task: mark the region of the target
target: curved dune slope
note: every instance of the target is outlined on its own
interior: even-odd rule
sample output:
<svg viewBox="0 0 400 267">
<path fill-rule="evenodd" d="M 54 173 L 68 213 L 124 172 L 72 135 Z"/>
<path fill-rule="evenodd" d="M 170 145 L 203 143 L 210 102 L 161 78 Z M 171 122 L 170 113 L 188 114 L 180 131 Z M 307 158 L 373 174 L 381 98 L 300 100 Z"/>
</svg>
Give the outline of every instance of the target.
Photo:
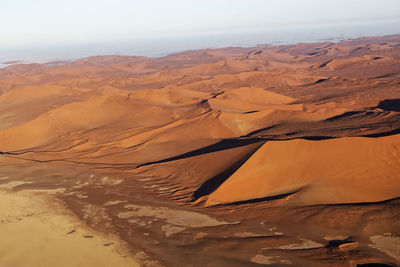
<svg viewBox="0 0 400 267">
<path fill-rule="evenodd" d="M 93 98 L 86 101 L 71 103 L 44 113 L 30 122 L 0 131 L 0 151 L 12 151 L 32 148 L 44 145 L 53 141 L 57 138 L 74 133 L 99 128 L 120 122 L 122 128 L 125 123 L 139 120 L 142 127 L 157 123 L 167 122 L 174 117 L 173 113 L 156 106 L 144 106 L 129 100 L 126 95 L 110 95 Z M 158 115 L 152 121 L 148 121 L 140 119 L 152 115 Z"/>
<path fill-rule="evenodd" d="M 76 161 L 89 163 L 122 164 L 139 164 L 155 161 L 174 156 L 215 143 L 222 138 L 231 138 L 235 136 L 232 131 L 218 120 L 219 113 L 201 104 L 203 100 L 211 97 L 206 93 L 184 90 L 139 90 L 132 92 L 125 92 L 111 89 L 98 96 L 94 96 L 87 100 L 73 102 L 45 112 L 36 118 L 23 124 L 0 130 L 0 151 L 15 154 L 24 154 L 24 158 L 44 161 L 59 160 L 72 158 Z"/>
<path fill-rule="evenodd" d="M 210 106 L 214 109 L 229 112 L 241 113 L 246 112 L 269 108 L 274 108 L 279 109 L 279 105 L 283 105 L 288 104 L 294 101 L 293 98 L 282 95 L 276 93 L 270 92 L 261 88 L 242 87 L 235 89 L 230 90 L 226 93 L 222 93 L 214 98 L 209 100 Z"/>
<path fill-rule="evenodd" d="M 216 205 L 290 194 L 289 201 L 293 203 L 310 204 L 373 202 L 399 197 L 400 187 L 400 135 L 379 138 L 346 138 L 317 141 L 299 140 L 267 142 L 240 168 L 208 198 L 207 205 Z"/>
</svg>

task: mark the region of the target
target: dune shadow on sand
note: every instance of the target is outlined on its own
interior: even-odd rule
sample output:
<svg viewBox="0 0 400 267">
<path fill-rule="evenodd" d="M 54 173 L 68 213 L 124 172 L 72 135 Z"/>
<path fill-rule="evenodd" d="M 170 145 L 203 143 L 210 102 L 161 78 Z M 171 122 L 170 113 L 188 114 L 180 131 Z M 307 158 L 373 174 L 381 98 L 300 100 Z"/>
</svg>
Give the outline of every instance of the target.
<svg viewBox="0 0 400 267">
<path fill-rule="evenodd" d="M 192 157 L 210 153 L 226 150 L 230 149 L 244 146 L 264 141 L 264 139 L 260 138 L 250 138 L 248 139 L 225 139 L 218 142 L 214 144 L 198 149 L 191 151 L 172 157 L 166 158 L 161 160 L 144 163 L 138 166 L 137 168 L 145 166 L 152 165 L 160 163 L 164 163 L 173 161 Z"/>
<path fill-rule="evenodd" d="M 192 197 L 192 201 L 195 201 L 200 198 L 213 192 L 231 176 L 258 150 L 262 145 L 265 142 L 261 142 L 259 146 L 257 146 L 236 162 L 226 169 L 220 173 L 212 177 L 205 182 L 193 193 Z"/>
<path fill-rule="evenodd" d="M 400 99 L 387 99 L 382 101 L 381 101 L 377 107 L 378 108 L 379 108 L 386 111 L 393 111 L 400 112 Z"/>
</svg>

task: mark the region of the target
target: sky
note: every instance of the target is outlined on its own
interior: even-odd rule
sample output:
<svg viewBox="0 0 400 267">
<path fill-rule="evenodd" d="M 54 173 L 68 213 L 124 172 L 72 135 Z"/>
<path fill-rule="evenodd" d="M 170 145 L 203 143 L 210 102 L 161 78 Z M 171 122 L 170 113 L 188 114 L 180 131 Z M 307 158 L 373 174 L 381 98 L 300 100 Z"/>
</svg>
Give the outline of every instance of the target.
<svg viewBox="0 0 400 267">
<path fill-rule="evenodd" d="M 59 44 L 76 44 L 88 42 L 100 42 L 114 40 L 132 40 L 148 38 L 158 38 L 176 36 L 186 36 L 216 34 L 231 32 L 250 31 L 257 29 L 276 29 L 302 27 L 316 25 L 346 25 L 346 23 L 369 22 L 400 18 L 400 0 L 196 0 L 54 0 L 1 0 L 0 7 L 0 47 L 31 46 Z"/>
</svg>

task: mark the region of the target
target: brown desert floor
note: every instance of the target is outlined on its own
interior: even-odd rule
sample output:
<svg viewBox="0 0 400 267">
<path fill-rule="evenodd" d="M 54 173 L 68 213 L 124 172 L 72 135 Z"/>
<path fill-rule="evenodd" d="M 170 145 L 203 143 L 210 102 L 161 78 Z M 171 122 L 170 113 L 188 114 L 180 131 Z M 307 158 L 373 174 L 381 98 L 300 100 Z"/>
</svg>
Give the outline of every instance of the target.
<svg viewBox="0 0 400 267">
<path fill-rule="evenodd" d="M 100 56 L 55 64 L 13 64 L 0 70 L 0 231 L 2 238 L 0 249 L 0 266 L 55 266 L 56 259 L 66 266 L 100 266 L 99 260 L 106 266 L 258 266 L 367 266 L 372 263 L 395 267 L 400 261 L 400 35 L 345 40 L 338 43 L 328 42 L 278 46 L 262 45 L 250 48 L 230 48 L 189 51 L 160 58 L 117 56 Z"/>
</svg>

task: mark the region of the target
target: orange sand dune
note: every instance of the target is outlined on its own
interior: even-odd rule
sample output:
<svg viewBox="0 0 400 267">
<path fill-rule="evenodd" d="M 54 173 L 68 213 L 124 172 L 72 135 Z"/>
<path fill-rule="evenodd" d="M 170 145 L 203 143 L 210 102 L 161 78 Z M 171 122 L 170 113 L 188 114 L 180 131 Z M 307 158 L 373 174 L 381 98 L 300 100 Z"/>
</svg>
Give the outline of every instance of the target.
<svg viewBox="0 0 400 267">
<path fill-rule="evenodd" d="M 353 39 L 335 43 L 329 42 L 275 46 L 267 45 L 245 48 L 234 47 L 189 51 L 158 58 L 119 56 L 95 56 L 71 62 L 54 62 L 46 64 L 14 64 L 0 69 L 0 189 L 52 194 L 87 225 L 99 231 L 118 235 L 126 241 L 135 260 L 144 266 L 240 266 L 262 264 L 305 266 L 356 266 L 364 264 L 384 264 L 397 267 L 400 257 L 398 251 L 400 199 L 400 35 L 382 37 Z M 57 255 L 52 248 L 63 247 L 59 242 L 49 246 L 39 235 L 46 230 L 46 224 L 39 226 L 38 221 L 43 217 L 8 217 L 5 203 L 0 209 L 0 231 L 14 230 L 15 236 L 9 235 L 0 248 L 0 267 L 4 261 L 8 247 L 20 252 L 38 248 L 18 247 L 25 234 Z M 111 262 L 125 262 L 112 253 L 113 243 L 98 244 L 97 234 L 92 240 L 93 254 L 107 252 L 103 257 Z M 60 239 L 80 247 L 88 240 L 61 233 Z M 78 250 L 72 250 L 71 258 L 86 259 Z M 20 263 L 16 257 L 7 256 L 8 262 Z M 56 215 L 49 212 L 47 222 L 52 223 Z M 32 221 L 38 233 L 27 231 Z M 19 209 L 26 210 L 27 196 Z M 9 191 L 18 201 L 22 195 Z M 41 250 L 35 255 L 46 256 Z"/>
<path fill-rule="evenodd" d="M 87 131 L 91 129 L 102 127 L 107 125 L 114 124 L 118 121 L 125 123 L 136 120 L 146 114 L 157 114 L 164 113 L 163 116 L 158 116 L 159 120 L 153 120 L 146 124 L 142 124 L 142 127 L 149 126 L 155 123 L 164 123 L 172 119 L 175 116 L 169 111 L 164 111 L 159 107 L 144 106 L 129 100 L 128 95 L 112 95 L 110 96 L 103 96 L 80 102 L 74 102 L 44 113 L 30 122 L 14 127 L 2 130 L 0 133 L 1 138 L 0 149 L 3 151 L 11 151 L 31 148 L 44 145 L 55 139 L 74 132 L 81 131 Z M 132 107 L 138 108 L 135 113 L 130 112 Z"/>
<path fill-rule="evenodd" d="M 208 198 L 207 205 L 223 204 L 282 195 L 289 195 L 288 203 L 304 204 L 308 205 L 312 204 L 372 202 L 381 201 L 397 197 L 400 187 L 397 182 L 400 169 L 400 135 L 377 138 L 345 138 L 316 141 L 301 140 L 281 141 L 272 141 L 265 144 L 240 168 Z"/>
</svg>

